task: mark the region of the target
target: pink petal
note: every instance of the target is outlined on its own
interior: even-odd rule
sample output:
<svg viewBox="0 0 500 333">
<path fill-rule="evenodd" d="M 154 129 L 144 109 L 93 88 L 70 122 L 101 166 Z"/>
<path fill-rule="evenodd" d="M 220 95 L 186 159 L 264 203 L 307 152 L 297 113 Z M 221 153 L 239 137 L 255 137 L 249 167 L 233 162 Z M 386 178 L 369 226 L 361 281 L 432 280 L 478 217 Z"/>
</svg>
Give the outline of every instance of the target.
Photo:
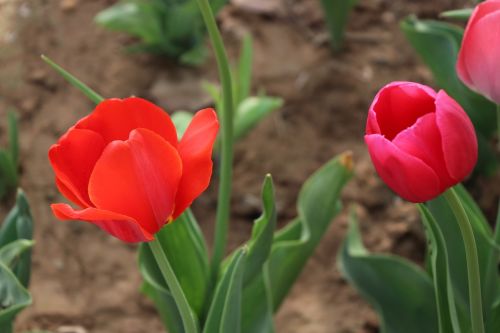
<svg viewBox="0 0 500 333">
<path fill-rule="evenodd" d="M 500 69 L 499 65 L 500 53 L 500 8 L 496 12 L 487 14 L 476 21 L 475 24 L 469 26 L 462 45 L 462 49 L 459 58 L 458 68 L 460 77 L 473 89 L 479 92 L 498 104 L 500 104 Z"/>
<path fill-rule="evenodd" d="M 436 123 L 436 113 L 429 113 L 420 118 L 413 126 L 399 133 L 393 140 L 393 144 L 406 153 L 419 159 L 431 168 L 436 174 L 440 182 L 440 188 L 444 189 L 456 183 L 450 176 L 446 167 L 441 140 L 441 135 Z"/>
<path fill-rule="evenodd" d="M 440 90 L 436 99 L 436 122 L 441 134 L 444 157 L 448 172 L 458 183 L 471 173 L 477 161 L 478 154 L 477 139 L 474 128 L 468 116 L 458 103 L 447 95 L 443 90 Z"/>
<path fill-rule="evenodd" d="M 373 134 L 377 132 L 370 113 L 376 114 L 377 123 L 380 130 L 380 134 L 384 135 L 387 139 L 391 140 L 401 131 L 411 126 L 422 116 L 435 110 L 434 102 L 435 92 L 430 88 L 420 84 L 409 82 L 394 82 L 387 85 L 381 89 L 375 98 L 370 109 L 369 120 L 366 133 Z"/>
<path fill-rule="evenodd" d="M 424 202 L 432 199 L 439 195 L 442 191 L 438 177 L 432 169 L 420 159 L 409 154 L 403 151 L 381 135 L 374 134 L 372 135 L 365 135 L 365 142 L 367 143 L 370 155 L 374 165 L 379 175 L 390 188 L 404 199 L 413 202 Z"/>
</svg>

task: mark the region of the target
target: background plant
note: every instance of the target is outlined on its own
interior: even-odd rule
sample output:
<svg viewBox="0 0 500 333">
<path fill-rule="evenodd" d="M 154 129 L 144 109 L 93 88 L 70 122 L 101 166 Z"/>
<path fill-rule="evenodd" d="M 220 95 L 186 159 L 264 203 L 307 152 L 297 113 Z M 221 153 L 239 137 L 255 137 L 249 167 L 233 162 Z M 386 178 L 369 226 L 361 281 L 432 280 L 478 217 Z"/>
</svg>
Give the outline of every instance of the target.
<svg viewBox="0 0 500 333">
<path fill-rule="evenodd" d="M 138 38 L 140 42 L 130 48 L 130 50 L 159 54 L 163 54 L 182 63 L 191 65 L 200 63 L 204 60 L 207 53 L 205 45 L 206 30 L 195 0 L 122 0 L 116 4 L 100 12 L 95 19 L 97 23 L 110 30 L 124 32 Z M 210 3 L 213 11 L 217 13 L 225 4 L 228 0 L 211 0 Z"/>
<path fill-rule="evenodd" d="M 8 141 L 8 147 L 5 149 L 0 149 L 0 199 L 4 198 L 8 193 L 16 188 L 18 181 L 18 166 L 19 152 L 17 119 L 14 112 L 9 112 L 7 117 Z"/>
<path fill-rule="evenodd" d="M 18 191 L 16 204 L 0 226 L 0 332 L 5 333 L 13 333 L 13 322 L 17 314 L 26 307 L 30 305 L 32 301 L 31 297 L 27 289 L 29 284 L 31 272 L 31 248 L 33 244 L 32 238 L 33 234 L 33 223 L 28 203 L 22 191 Z"/>
<path fill-rule="evenodd" d="M 356 4 L 358 0 L 321 0 L 321 4 L 323 9 L 324 16 L 329 32 L 331 45 L 334 50 L 338 50 L 342 47 L 344 39 L 345 28 L 347 24 L 350 13 L 352 9 Z"/>
</svg>

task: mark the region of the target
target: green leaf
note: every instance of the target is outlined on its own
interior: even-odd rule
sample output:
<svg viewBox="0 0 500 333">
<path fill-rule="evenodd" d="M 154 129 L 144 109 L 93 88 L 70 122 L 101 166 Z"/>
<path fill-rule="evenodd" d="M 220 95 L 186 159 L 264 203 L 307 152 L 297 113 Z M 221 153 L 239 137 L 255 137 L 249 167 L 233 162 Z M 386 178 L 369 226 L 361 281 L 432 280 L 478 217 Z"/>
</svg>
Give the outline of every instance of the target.
<svg viewBox="0 0 500 333">
<path fill-rule="evenodd" d="M 444 197 L 440 196 L 426 204 L 434 217 L 444 237 L 447 251 L 450 255 L 448 258 L 449 262 L 449 272 L 454 291 L 455 298 L 458 313 L 469 314 L 469 298 L 465 250 L 462 237 L 459 226 L 452 211 Z M 491 289 L 491 284 L 486 283 L 490 251 L 493 243 L 491 230 L 486 220 L 472 199 L 462 186 L 460 185 L 455 187 L 457 193 L 469 217 L 473 230 L 476 241 L 478 253 L 481 277 L 483 304 L 492 304 L 489 300 L 493 295 L 484 287 L 488 285 Z M 463 323 L 461 324 L 470 327 L 470 319 L 466 316 L 460 316 Z M 498 288 L 499 281 L 497 279 L 492 287 Z"/>
<path fill-rule="evenodd" d="M 300 193 L 298 206 L 299 216 L 286 227 L 274 235 L 269 259 L 264 265 L 261 273 L 244 287 L 243 298 L 242 333 L 274 333 L 272 313 L 278 309 L 284 298 L 298 277 L 308 259 L 314 251 L 333 218 L 340 210 L 340 192 L 352 174 L 352 163 L 350 153 L 345 153 L 328 162 L 311 176 L 305 183 Z M 270 201 L 265 199 L 265 191 L 263 191 L 263 202 Z"/>
<path fill-rule="evenodd" d="M 246 99 L 250 94 L 251 85 L 252 79 L 252 71 L 253 49 L 253 43 L 251 35 L 245 35 L 241 48 L 239 61 L 236 72 L 234 76 L 235 78 L 234 82 L 235 86 L 234 101 L 236 107 Z"/>
<path fill-rule="evenodd" d="M 466 9 L 462 9 L 452 10 L 446 11 L 440 14 L 441 17 L 449 19 L 453 19 L 465 21 L 468 21 L 474 9 L 472 8 L 464 8 Z"/>
<path fill-rule="evenodd" d="M 175 126 L 176 127 L 178 140 L 180 140 L 181 139 L 193 117 L 193 114 L 189 112 L 183 111 L 176 111 L 171 115 L 171 119 Z"/>
<path fill-rule="evenodd" d="M 430 259 L 431 273 L 433 278 L 433 282 L 438 314 L 440 333 L 452 332 L 459 333 L 462 331 L 459 324 L 457 312 L 455 305 L 454 294 L 453 288 L 450 277 L 447 251 L 443 234 L 433 216 L 425 205 L 418 205 L 427 236 L 428 242 L 428 251 Z"/>
<path fill-rule="evenodd" d="M 356 222 L 352 219 L 345 241 L 340 250 L 338 260 L 340 268 L 344 275 L 355 287 L 374 307 L 381 319 L 381 332 L 388 333 L 409 333 L 438 332 L 438 320 L 432 281 L 426 273 L 414 264 L 395 256 L 390 255 L 370 254 L 363 246 Z"/>
<path fill-rule="evenodd" d="M 341 191 L 352 174 L 352 162 L 350 153 L 344 153 L 330 161 L 311 176 L 304 184 L 299 194 L 298 207 L 299 216 L 285 228 L 277 232 L 274 239 L 271 255 L 269 261 L 269 275 L 274 306 L 275 310 L 278 309 L 302 270 L 308 259 L 313 253 L 333 219 L 340 212 L 341 206 L 340 197 Z"/>
<path fill-rule="evenodd" d="M 248 97 L 237 107 L 234 123 L 234 135 L 237 140 L 243 137 L 265 117 L 273 111 L 279 108 L 283 105 L 283 100 L 280 98 L 262 96 L 264 97 Z"/>
<path fill-rule="evenodd" d="M 16 264 L 20 259 L 21 255 L 33 247 L 34 243 L 33 241 L 24 239 L 19 239 L 8 244 L 0 248 L 0 262 L 12 269 L 16 266 Z"/>
<path fill-rule="evenodd" d="M 81 81 L 54 62 L 51 59 L 44 55 L 40 58 L 55 70 L 59 74 L 66 80 L 85 95 L 92 101 L 97 105 L 105 99 L 97 93 Z"/>
<path fill-rule="evenodd" d="M 140 38 L 145 44 L 156 45 L 161 44 L 164 32 L 162 30 L 161 17 L 162 19 L 161 7 L 151 1 L 122 1 L 98 13 L 95 18 L 96 23 L 110 30 L 121 31 Z"/>
<path fill-rule="evenodd" d="M 163 323 L 168 330 L 169 333 L 184 333 L 184 327 L 180 313 L 171 293 L 162 285 L 156 284 L 156 277 L 148 277 L 146 271 L 141 271 L 144 279 L 141 289 L 142 292 L 153 301 Z M 148 260 L 154 260 L 154 258 L 148 258 Z M 150 264 L 156 264 L 154 262 Z"/>
<path fill-rule="evenodd" d="M 30 294 L 23 286 L 12 272 L 11 270 L 7 268 L 4 264 L 0 262 L 0 332 L 5 333 L 12 333 L 12 323 L 16 315 L 23 309 L 31 304 L 32 300 Z"/>
<path fill-rule="evenodd" d="M 356 3 L 358 1 L 352 0 L 320 0 L 323 7 L 324 16 L 329 30 L 332 47 L 336 50 L 339 50 L 342 46 L 344 37 L 344 33 L 348 18 L 352 8 Z"/>
<path fill-rule="evenodd" d="M 241 316 L 242 294 L 242 289 L 245 267 L 247 252 L 245 248 L 238 249 L 227 269 L 219 282 L 209 310 L 203 332 L 206 333 L 239 333 L 241 330 Z"/>
<path fill-rule="evenodd" d="M 262 272 L 262 267 L 269 257 L 273 240 L 273 233 L 276 227 L 277 214 L 276 210 L 274 194 L 274 188 L 271 175 L 266 175 L 264 182 L 262 192 L 263 213 L 255 222 L 252 231 L 252 235 L 250 240 L 248 243 L 248 253 L 246 261 L 246 266 L 245 270 L 244 283 L 246 285 L 251 282 L 254 278 Z"/>
<path fill-rule="evenodd" d="M 490 315 L 491 321 L 487 321 L 486 326 L 486 332 L 491 333 L 495 333 L 500 332 L 500 302 L 496 304 L 495 304 L 491 311 L 490 310 Z"/>
<path fill-rule="evenodd" d="M 17 168 L 11 156 L 10 152 L 2 150 L 0 150 L 0 182 L 2 182 L 5 189 L 4 192 L 6 192 L 13 188 L 17 185 Z"/>
<path fill-rule="evenodd" d="M 173 222 L 162 228 L 156 235 L 163 248 L 182 287 L 188 301 L 195 313 L 200 316 L 206 297 L 209 278 L 209 268 L 207 252 L 205 242 L 197 223 L 191 212 L 188 210 Z M 163 290 L 158 290 L 159 293 L 168 290 L 152 253 L 148 246 L 141 244 L 139 252 L 139 264 L 141 273 L 146 282 L 150 284 L 152 287 L 161 286 Z"/>
<path fill-rule="evenodd" d="M 8 117 L 8 121 L 9 143 L 9 150 L 12 161 L 14 166 L 17 171 L 17 167 L 19 158 L 19 152 L 18 129 L 18 125 L 16 115 L 14 112 L 9 112 Z M 17 173 L 16 171 L 16 177 Z"/>
<path fill-rule="evenodd" d="M 20 239 L 31 240 L 33 236 L 33 222 L 28 202 L 21 189 L 19 190 L 17 196 L 16 204 L 9 213 L 0 227 L 0 248 L 10 243 Z M 27 287 L 29 283 L 31 272 L 31 250 L 28 250 L 20 256 L 13 270 L 12 270 L 24 287 Z"/>
</svg>

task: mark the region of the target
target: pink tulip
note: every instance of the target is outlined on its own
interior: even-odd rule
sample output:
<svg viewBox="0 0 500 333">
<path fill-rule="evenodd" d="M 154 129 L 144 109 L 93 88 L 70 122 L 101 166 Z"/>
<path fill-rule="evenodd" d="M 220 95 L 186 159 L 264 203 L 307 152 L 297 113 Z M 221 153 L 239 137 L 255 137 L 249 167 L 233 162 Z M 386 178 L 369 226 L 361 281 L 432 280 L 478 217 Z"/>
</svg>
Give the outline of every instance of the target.
<svg viewBox="0 0 500 333">
<path fill-rule="evenodd" d="M 382 88 L 376 96 L 370 108 L 367 121 L 365 139 L 371 158 L 378 173 L 391 189 L 405 199 L 412 202 L 423 202 L 433 199 L 450 187 L 460 182 L 472 171 L 477 159 L 477 141 L 473 125 L 459 104 L 441 90 L 437 93 L 429 87 L 411 82 L 393 82 Z"/>
<path fill-rule="evenodd" d="M 458 56 L 457 69 L 458 75 L 463 82 L 472 89 L 482 94 L 497 104 L 500 104 L 500 0 L 489 0 L 478 5 L 475 9 L 469 21 L 465 31 L 461 49 Z"/>
</svg>

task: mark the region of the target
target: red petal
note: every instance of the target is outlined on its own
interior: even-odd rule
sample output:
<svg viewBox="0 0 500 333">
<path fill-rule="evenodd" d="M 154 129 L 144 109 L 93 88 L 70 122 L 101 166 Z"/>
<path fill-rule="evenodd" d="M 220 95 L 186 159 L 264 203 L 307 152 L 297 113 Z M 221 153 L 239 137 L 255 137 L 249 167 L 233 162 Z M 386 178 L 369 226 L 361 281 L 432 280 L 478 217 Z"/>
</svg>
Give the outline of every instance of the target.
<svg viewBox="0 0 500 333">
<path fill-rule="evenodd" d="M 49 158 L 55 173 L 58 180 L 58 186 L 62 193 L 69 200 L 82 207 L 88 207 L 93 206 L 88 195 L 88 184 L 91 172 L 96 162 L 100 156 L 104 148 L 104 143 L 102 137 L 94 131 L 71 128 L 58 142 L 49 149 Z"/>
<path fill-rule="evenodd" d="M 180 215 L 186 208 L 190 206 L 193 200 L 197 197 L 208 187 L 212 172 L 212 151 L 214 142 L 216 138 L 219 126 L 216 113 L 213 109 L 205 109 L 196 113 L 186 131 L 179 144 L 179 153 L 181 157 L 183 165 L 183 172 L 176 199 L 174 218 Z"/>
<path fill-rule="evenodd" d="M 99 133 L 103 136 L 106 144 L 115 140 L 127 140 L 131 131 L 137 128 L 146 128 L 156 133 L 161 136 L 168 142 L 175 147 L 177 146 L 177 136 L 175 128 L 168 114 L 160 108 L 149 101 L 140 98 L 132 97 L 124 99 L 109 99 L 101 102 L 91 114 L 79 121 L 76 125 L 77 128 L 87 128 Z"/>
<path fill-rule="evenodd" d="M 370 155 L 374 165 L 379 175 L 390 188 L 404 199 L 413 202 L 424 202 L 432 199 L 439 195 L 442 191 L 439 185 L 439 180 L 435 172 L 426 164 L 421 160 L 401 150 L 391 142 L 380 135 L 365 135 L 365 142 L 367 143 Z"/>
<path fill-rule="evenodd" d="M 477 139 L 473 125 L 465 112 L 458 103 L 441 90 L 436 99 L 436 118 L 437 126 L 441 134 L 443 151 L 447 169 L 449 173 L 458 183 L 471 173 L 477 161 L 478 154 Z"/>
<path fill-rule="evenodd" d="M 90 206 L 87 203 L 80 201 L 80 199 L 76 196 L 74 194 L 63 182 L 56 177 L 55 181 L 56 185 L 60 192 L 66 198 L 70 201 L 76 204 L 80 207 L 84 208 Z"/>
<path fill-rule="evenodd" d="M 168 220 L 172 213 L 174 208 L 175 197 L 182 172 L 182 163 L 175 148 L 161 137 L 153 132 L 146 129 L 138 129 L 132 131 L 127 141 L 114 141 L 108 145 L 95 166 L 89 182 L 89 195 L 96 207 L 132 217 L 139 222 L 142 227 L 152 234 L 156 233 Z"/>
<path fill-rule="evenodd" d="M 100 209 L 92 208 L 76 211 L 67 204 L 53 204 L 51 207 L 54 214 L 59 220 L 79 220 L 88 222 L 96 225 L 113 236 L 125 242 L 141 242 L 153 240 L 153 237 L 147 230 L 143 229 L 137 221 L 131 217 Z"/>
<path fill-rule="evenodd" d="M 436 122 L 436 113 L 429 113 L 418 119 L 416 123 L 411 127 L 399 133 L 392 142 L 401 150 L 421 160 L 431 168 L 437 175 L 442 189 L 448 188 L 458 182 L 452 178 L 448 172 L 443 154 L 443 146 L 441 140 L 441 135 Z"/>
<path fill-rule="evenodd" d="M 401 131 L 411 126 L 421 117 L 426 114 L 434 111 L 435 107 L 434 103 L 435 93 L 432 89 L 423 85 L 411 82 L 394 82 L 387 85 L 381 89 L 375 98 L 370 109 L 370 113 L 372 112 L 376 114 L 376 119 L 380 130 L 380 134 L 384 135 L 390 141 Z M 367 130 L 367 134 L 375 133 L 374 129 L 373 120 L 369 120 Z"/>
</svg>

